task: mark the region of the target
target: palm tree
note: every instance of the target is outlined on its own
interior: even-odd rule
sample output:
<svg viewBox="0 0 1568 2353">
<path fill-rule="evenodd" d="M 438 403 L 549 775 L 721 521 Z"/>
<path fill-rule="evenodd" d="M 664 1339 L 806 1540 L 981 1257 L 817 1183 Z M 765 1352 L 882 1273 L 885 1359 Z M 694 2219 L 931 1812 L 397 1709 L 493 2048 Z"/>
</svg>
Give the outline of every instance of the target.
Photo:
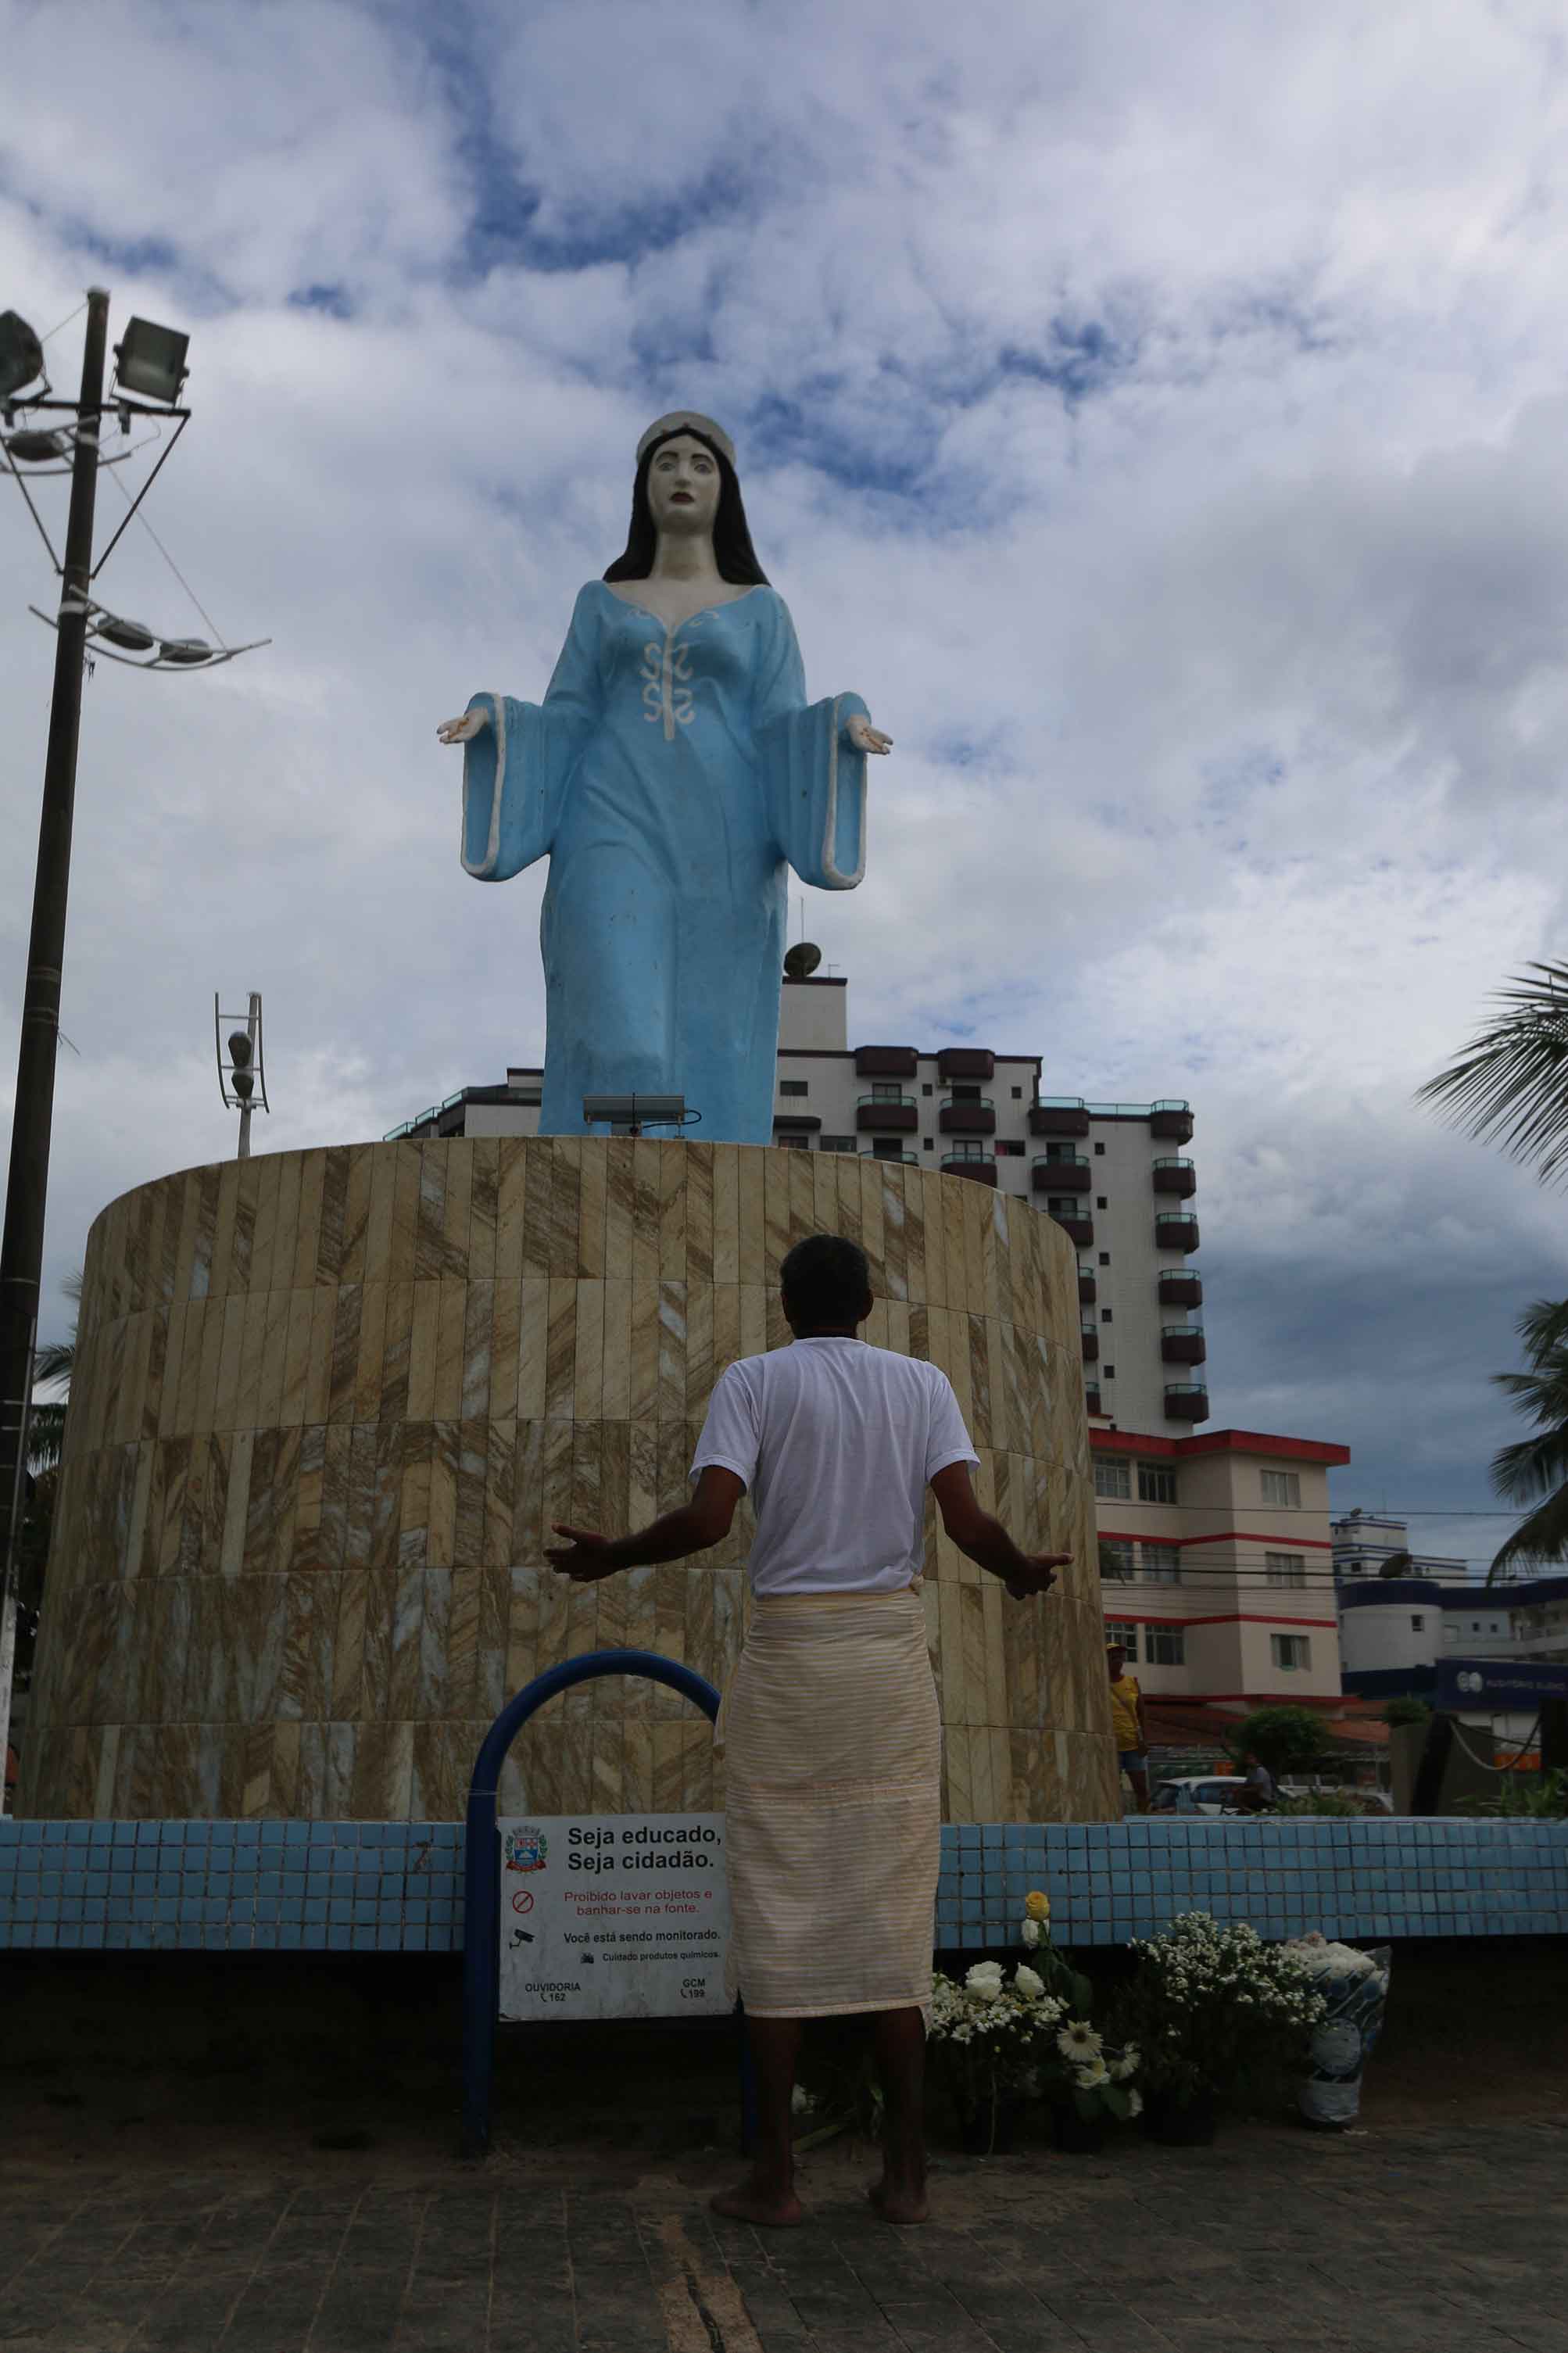
<svg viewBox="0 0 1568 2353">
<path fill-rule="evenodd" d="M 1537 1424 L 1536 1435 L 1502 1448 L 1492 1460 L 1491 1479 L 1498 1494 L 1521 1504 L 1541 1499 L 1499 1550 L 1489 1571 L 1489 1585 L 1515 1562 L 1568 1559 L 1568 1301 L 1535 1303 L 1520 1319 L 1518 1326 L 1531 1367 L 1528 1372 L 1498 1374 L 1492 1377 Z"/>
<path fill-rule="evenodd" d="M 1468 1042 L 1458 1060 L 1418 1090 L 1415 1100 L 1436 1106 L 1442 1115 L 1479 1140 L 1497 1140 L 1514 1159 L 1535 1164 L 1542 1182 L 1568 1180 L 1568 964 L 1533 963 L 1496 996 L 1504 1011 Z"/>
<path fill-rule="evenodd" d="M 27 1421 L 27 1464 L 36 1475 L 57 1470 L 60 1461 L 68 1401 L 38 1399 L 37 1388 L 69 1383 L 73 1367 L 78 1326 L 74 1319 L 68 1339 L 44 1344 L 35 1351 L 33 1381 L 35 1393 L 29 1407 Z M 83 1282 L 82 1269 L 65 1278 L 60 1288 L 79 1309 Z"/>
</svg>

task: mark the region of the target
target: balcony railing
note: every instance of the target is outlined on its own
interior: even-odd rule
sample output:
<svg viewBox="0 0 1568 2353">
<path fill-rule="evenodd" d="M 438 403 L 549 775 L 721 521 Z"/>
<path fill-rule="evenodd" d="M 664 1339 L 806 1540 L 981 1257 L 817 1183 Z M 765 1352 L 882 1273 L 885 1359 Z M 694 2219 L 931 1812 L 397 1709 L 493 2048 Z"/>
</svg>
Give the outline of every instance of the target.
<svg viewBox="0 0 1568 2353">
<path fill-rule="evenodd" d="M 869 1045 L 856 1050 L 855 1060 L 857 1075 L 871 1078 L 914 1078 L 918 1070 L 918 1051 L 914 1047 Z"/>
<path fill-rule="evenodd" d="M 1032 1163 L 1032 1187 L 1035 1191 L 1056 1191 L 1063 1194 L 1087 1193 L 1092 1186 L 1092 1165 L 1085 1155 L 1074 1154 L 1064 1156 L 1048 1155 L 1036 1155 Z"/>
<path fill-rule="evenodd" d="M 1156 1192 L 1188 1197 L 1196 1191 L 1195 1164 L 1189 1158 L 1173 1156 L 1156 1158 L 1152 1164 L 1152 1184 Z"/>
<path fill-rule="evenodd" d="M 1166 1384 L 1164 1390 L 1164 1411 L 1168 1419 L 1199 1422 L 1208 1418 L 1209 1405 L 1206 1385 L 1200 1383 Z"/>
<path fill-rule="evenodd" d="M 1085 1385 L 1086 1406 L 1090 1415 L 1100 1415 L 1101 1411 L 1100 1388 L 1098 1379 L 1091 1381 L 1087 1381 Z"/>
<path fill-rule="evenodd" d="M 1195 1250 L 1199 1245 L 1199 1227 L 1195 1213 L 1190 1210 L 1157 1211 L 1154 1222 L 1156 1248 Z"/>
<path fill-rule="evenodd" d="M 941 1050 L 936 1058 L 940 1078 L 945 1081 L 959 1080 L 991 1081 L 994 1075 L 994 1056 L 991 1050 L 954 1047 Z"/>
<path fill-rule="evenodd" d="M 1092 1218 L 1082 1204 L 1075 1201 L 1047 1199 L 1046 1206 L 1047 1212 L 1074 1241 L 1084 1247 L 1093 1242 L 1094 1235 Z"/>
<path fill-rule="evenodd" d="M 857 1126 L 860 1132 L 915 1132 L 919 1123 L 919 1107 L 917 1099 L 900 1094 L 895 1097 L 863 1096 L 859 1099 L 857 1109 Z"/>
<path fill-rule="evenodd" d="M 1097 1273 L 1094 1268 L 1080 1262 L 1078 1268 L 1078 1291 L 1080 1303 L 1093 1303 L 1097 1296 Z"/>
<path fill-rule="evenodd" d="M 939 1128 L 941 1133 L 953 1134 L 992 1134 L 995 1128 L 995 1113 L 994 1102 L 988 1098 L 964 1100 L 950 1096 L 942 1103 L 939 1112 Z"/>
<path fill-rule="evenodd" d="M 860 1153 L 859 1156 L 867 1157 L 886 1164 L 921 1165 L 920 1155 L 907 1150 L 887 1151 L 880 1152 L 867 1150 Z"/>
<path fill-rule="evenodd" d="M 1160 1303 L 1191 1307 L 1202 1304 L 1204 1294 L 1202 1278 L 1196 1267 L 1163 1269 L 1158 1278 L 1158 1297 Z"/>
<path fill-rule="evenodd" d="M 966 1176 L 994 1187 L 998 1180 L 994 1155 L 987 1153 L 966 1154 L 949 1154 L 942 1156 L 941 1166 L 943 1172 Z"/>
<path fill-rule="evenodd" d="M 1194 1120 L 1190 1103 L 1184 1099 L 1165 1099 L 1153 1102 L 1149 1108 L 1151 1132 L 1155 1137 L 1184 1143 L 1190 1139 L 1194 1131 Z"/>
<path fill-rule="evenodd" d="M 1082 1325 L 1080 1336 L 1082 1360 L 1086 1363 L 1092 1363 L 1098 1360 L 1100 1353 L 1100 1337 L 1098 1328 L 1089 1323 Z"/>
<path fill-rule="evenodd" d="M 1206 1357 L 1206 1337 L 1202 1328 L 1189 1324 L 1163 1327 L 1161 1336 L 1162 1355 L 1164 1361 L 1171 1363 L 1195 1364 L 1204 1362 Z"/>
<path fill-rule="evenodd" d="M 1067 1137 L 1086 1137 L 1089 1130 L 1089 1117 L 1087 1106 L 1082 1099 L 1049 1098 L 1037 1100 L 1029 1109 L 1028 1123 L 1031 1134 L 1037 1136 L 1057 1135 Z"/>
</svg>

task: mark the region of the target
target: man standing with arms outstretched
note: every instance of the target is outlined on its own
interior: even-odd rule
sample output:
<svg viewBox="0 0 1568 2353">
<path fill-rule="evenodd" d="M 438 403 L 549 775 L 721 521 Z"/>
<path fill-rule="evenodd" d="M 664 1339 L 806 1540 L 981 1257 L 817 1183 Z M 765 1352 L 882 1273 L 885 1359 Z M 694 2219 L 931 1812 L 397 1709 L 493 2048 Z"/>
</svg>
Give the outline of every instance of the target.
<svg viewBox="0 0 1568 2353">
<path fill-rule="evenodd" d="M 931 2001 L 933 1913 L 940 1850 L 940 1720 L 921 1597 L 925 1487 L 931 1487 L 949 1538 L 1021 1601 L 1047 1591 L 1068 1555 L 1026 1556 L 975 1499 L 970 1474 L 976 1457 L 948 1378 L 932 1364 L 870 1346 L 857 1335 L 873 1305 L 867 1257 L 852 1241 L 821 1234 L 796 1244 L 781 1266 L 782 1302 L 795 1345 L 730 1366 L 715 1386 L 692 1470 L 694 1498 L 637 1535 L 616 1539 L 558 1525 L 569 1544 L 548 1557 L 577 1582 L 706 1550 L 727 1535 L 742 1493 L 751 1491 L 758 1527 L 749 1564 L 752 1600 L 744 1648 L 720 1715 L 726 1768 L 726 1862 L 731 1896 L 731 1973 L 745 2006 L 758 2077 L 759 2140 L 752 2175 L 712 2202 L 720 2213 L 755 2223 L 788 2226 L 803 2219 L 794 2189 L 791 2098 L 803 2019 L 868 2013 L 886 2101 L 883 2176 L 868 2194 L 887 2221 L 917 2224 L 927 2213 L 922 2114 L 925 2023 Z"/>
</svg>

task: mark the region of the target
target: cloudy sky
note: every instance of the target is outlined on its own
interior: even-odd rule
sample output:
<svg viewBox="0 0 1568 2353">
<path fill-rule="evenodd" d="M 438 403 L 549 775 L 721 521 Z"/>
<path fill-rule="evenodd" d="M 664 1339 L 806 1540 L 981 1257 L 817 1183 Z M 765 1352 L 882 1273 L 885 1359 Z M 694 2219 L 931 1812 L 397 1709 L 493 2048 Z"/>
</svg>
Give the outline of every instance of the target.
<svg viewBox="0 0 1568 2353">
<path fill-rule="evenodd" d="M 858 893 L 812 902 L 808 927 L 851 981 L 851 1031 L 1044 1051 L 1047 1092 L 1194 1102 L 1215 1420 L 1348 1441 L 1337 1501 L 1422 1510 L 1417 1541 L 1486 1558 L 1487 1462 L 1510 1425 L 1487 1376 L 1512 1362 L 1518 1310 L 1568 1285 L 1568 1199 L 1411 1107 L 1507 973 L 1568 946 L 1568 58 L 1552 0 L 1258 8 L 1253 1 L 707 0 L 445 5 L 0 0 L 10 90 L 0 165 L 0 296 L 45 332 L 103 281 L 117 332 L 132 310 L 190 328 L 192 424 L 149 516 L 223 636 L 274 642 L 215 676 L 140 678 L 101 661 L 86 690 L 47 1272 L 52 1329 L 92 1215 L 127 1185 L 233 1149 L 212 1068 L 211 993 L 266 992 L 274 1148 L 368 1136 L 543 1048 L 535 875 L 481 890 L 457 863 L 458 764 L 433 730 L 479 687 L 541 692 L 577 586 L 620 549 L 637 434 L 675 404 L 716 413 L 734 433 L 758 552 L 795 612 L 815 693 L 858 687 L 898 745 L 876 775 L 870 872 Z M 47 560 L 15 492 L 1 512 L 0 1088 L 12 1071 L 51 670 Z M 205 625 L 136 526 L 100 584 L 117 607 L 176 634 Z M 79 367 L 79 321 L 48 345 L 62 386 Z"/>
</svg>

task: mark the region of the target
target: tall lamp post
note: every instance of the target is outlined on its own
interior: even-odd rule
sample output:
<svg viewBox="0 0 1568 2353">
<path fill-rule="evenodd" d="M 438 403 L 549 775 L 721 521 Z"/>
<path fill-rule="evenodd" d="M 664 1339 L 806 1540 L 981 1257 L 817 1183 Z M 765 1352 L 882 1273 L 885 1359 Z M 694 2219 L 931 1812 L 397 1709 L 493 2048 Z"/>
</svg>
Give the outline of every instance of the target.
<svg viewBox="0 0 1568 2353">
<path fill-rule="evenodd" d="M 89 290 L 79 396 L 73 404 L 26 391 L 42 374 L 42 345 L 15 312 L 0 317 L 0 403 L 9 429 L 16 409 L 74 411 L 74 425 L 60 431 L 7 433 L 3 443 L 5 470 L 17 478 L 53 558 L 54 552 L 16 464 L 70 454 L 70 493 L 63 560 L 55 559 L 61 584 L 52 700 L 48 732 L 0 1264 L 0 1559 L 4 1566 L 0 1629 L 0 1760 L 8 1743 L 16 1621 L 16 1545 L 26 1490 L 26 1430 L 40 1290 L 84 663 L 90 641 L 126 644 L 125 628 L 92 598 L 95 568 L 92 543 L 104 396 L 109 293 Z M 185 336 L 133 318 L 117 352 L 112 404 L 125 430 L 132 416 L 177 417 L 181 430 L 189 412 L 176 406 L 184 378 Z"/>
</svg>

